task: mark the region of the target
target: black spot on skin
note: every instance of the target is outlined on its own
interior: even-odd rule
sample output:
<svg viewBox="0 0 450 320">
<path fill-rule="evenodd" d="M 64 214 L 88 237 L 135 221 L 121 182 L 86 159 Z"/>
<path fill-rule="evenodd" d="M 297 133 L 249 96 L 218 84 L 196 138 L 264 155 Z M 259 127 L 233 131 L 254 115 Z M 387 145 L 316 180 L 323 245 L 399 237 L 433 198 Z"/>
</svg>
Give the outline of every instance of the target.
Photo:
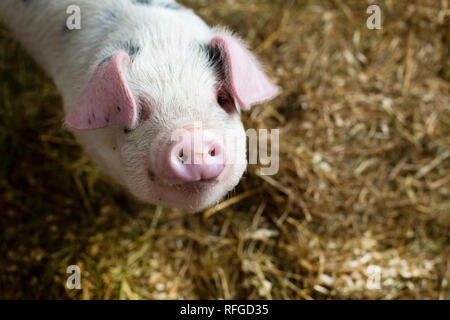
<svg viewBox="0 0 450 320">
<path fill-rule="evenodd" d="M 216 46 L 213 46 L 209 44 L 205 45 L 206 44 L 200 44 L 202 50 L 206 52 L 207 54 L 209 64 L 215 68 L 221 75 L 223 74 L 225 70 L 224 70 L 226 58 L 222 50 Z"/>
<path fill-rule="evenodd" d="M 138 55 L 141 49 L 140 47 L 131 40 L 126 41 L 123 46 L 124 49 L 128 54 L 132 60 Z M 100 66 L 105 63 L 111 60 L 112 59 L 112 55 L 109 55 L 99 62 L 98 66 Z"/>
<path fill-rule="evenodd" d="M 150 0 L 132 0 L 132 3 L 135 4 L 148 5 L 152 5 L 152 2 L 154 1 Z"/>
<path fill-rule="evenodd" d="M 153 5 L 158 6 L 169 9 L 173 10 L 177 10 L 184 9 L 184 7 L 175 2 L 171 2 L 163 3 L 160 2 L 156 4 L 152 1 L 154 0 L 132 0 L 132 3 L 138 5 Z"/>
<path fill-rule="evenodd" d="M 117 106 L 117 111 L 120 112 L 121 111 L 121 107 L 119 106 Z"/>
<path fill-rule="evenodd" d="M 88 122 L 88 124 L 91 125 L 91 119 L 89 117 Z"/>
<path fill-rule="evenodd" d="M 183 8 L 182 6 L 176 3 L 164 3 L 166 4 L 161 4 L 162 7 L 169 9 L 175 10 L 179 10 Z"/>
<path fill-rule="evenodd" d="M 112 55 L 111 55 L 107 57 L 102 60 L 98 65 L 99 66 L 111 60 L 112 59 Z"/>
<path fill-rule="evenodd" d="M 111 19 L 109 20 L 113 19 L 116 19 L 118 17 L 117 10 L 112 9 L 114 10 L 109 10 L 108 13 L 108 17 Z"/>
<path fill-rule="evenodd" d="M 125 134 L 128 134 L 132 132 L 132 130 L 130 129 L 125 128 L 124 131 Z"/>
<path fill-rule="evenodd" d="M 98 22 L 99 28 L 102 28 L 104 33 L 111 33 L 112 31 L 117 29 L 120 24 L 120 23 L 117 22 L 121 15 L 121 12 L 116 8 L 114 7 L 108 10 L 106 8 L 105 11 L 100 18 Z"/>
<path fill-rule="evenodd" d="M 231 85 L 229 79 L 227 62 L 226 53 L 220 47 L 208 45 L 201 44 L 201 49 L 206 52 L 209 65 L 213 68 L 216 74 L 218 81 L 216 86 L 217 92 L 217 103 L 229 114 L 233 114 L 237 110 L 232 92 Z"/>
<path fill-rule="evenodd" d="M 127 40 L 129 41 L 125 42 L 124 47 L 125 51 L 128 53 L 132 60 L 138 55 L 141 49 L 139 45 L 138 45 L 133 41 L 131 40 Z"/>
<path fill-rule="evenodd" d="M 110 121 L 109 116 L 108 116 L 106 117 L 105 118 L 106 123 L 109 123 L 109 119 Z"/>
</svg>

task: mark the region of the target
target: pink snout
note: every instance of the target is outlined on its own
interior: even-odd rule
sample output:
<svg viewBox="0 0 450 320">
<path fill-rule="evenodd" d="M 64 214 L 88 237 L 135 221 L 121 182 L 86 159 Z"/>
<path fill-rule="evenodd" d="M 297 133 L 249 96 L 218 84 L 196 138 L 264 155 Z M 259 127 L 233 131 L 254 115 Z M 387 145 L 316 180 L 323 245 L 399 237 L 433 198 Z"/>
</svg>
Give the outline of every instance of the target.
<svg viewBox="0 0 450 320">
<path fill-rule="evenodd" d="M 177 141 L 172 144 L 169 150 L 169 167 L 173 174 L 183 182 L 195 182 L 199 181 L 212 180 L 218 177 L 223 171 L 226 164 L 225 149 L 223 141 L 211 131 L 198 129 L 197 130 L 187 131 L 182 134 Z"/>
</svg>

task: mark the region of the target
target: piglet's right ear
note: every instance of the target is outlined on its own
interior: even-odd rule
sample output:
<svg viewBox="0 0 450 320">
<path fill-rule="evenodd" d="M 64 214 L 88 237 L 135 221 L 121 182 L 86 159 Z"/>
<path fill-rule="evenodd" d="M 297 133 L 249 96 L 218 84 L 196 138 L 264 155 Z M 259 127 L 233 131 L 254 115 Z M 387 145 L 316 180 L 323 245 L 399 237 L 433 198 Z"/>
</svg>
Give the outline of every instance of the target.
<svg viewBox="0 0 450 320">
<path fill-rule="evenodd" d="M 70 128 L 80 130 L 91 130 L 103 128 L 113 125 L 120 125 L 129 128 L 133 128 L 137 121 L 137 108 L 136 103 L 127 84 L 124 74 L 124 68 L 128 66 L 131 62 L 129 55 L 123 51 L 119 51 L 108 60 L 99 65 L 93 75 L 88 85 L 74 109 L 66 119 L 66 125 Z"/>
<path fill-rule="evenodd" d="M 278 86 L 274 85 L 264 72 L 256 58 L 245 46 L 238 38 L 228 35 L 222 35 L 212 38 L 211 45 L 220 49 L 224 52 L 227 60 L 226 64 L 227 68 L 226 72 L 228 80 L 234 95 L 237 99 L 242 109 L 249 110 L 253 105 L 265 102 L 275 97 L 282 91 Z"/>
</svg>

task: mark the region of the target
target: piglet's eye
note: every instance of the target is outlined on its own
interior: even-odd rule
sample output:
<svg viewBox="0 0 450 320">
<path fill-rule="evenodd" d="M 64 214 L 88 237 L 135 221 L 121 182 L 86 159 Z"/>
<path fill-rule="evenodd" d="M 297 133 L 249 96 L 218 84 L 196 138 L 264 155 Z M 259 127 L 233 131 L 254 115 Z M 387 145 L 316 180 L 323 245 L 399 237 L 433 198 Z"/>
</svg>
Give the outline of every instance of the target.
<svg viewBox="0 0 450 320">
<path fill-rule="evenodd" d="M 137 124 L 135 128 L 125 128 L 123 132 L 127 134 L 131 132 L 141 125 L 142 123 L 150 118 L 150 104 L 144 100 L 140 98 L 138 112 L 138 117 Z"/>
<path fill-rule="evenodd" d="M 217 102 L 226 112 L 230 114 L 234 112 L 236 112 L 236 108 L 232 97 L 231 97 L 229 93 L 225 92 L 219 92 L 217 96 Z"/>
<path fill-rule="evenodd" d="M 219 95 L 218 98 L 218 104 L 221 106 L 226 105 L 224 104 L 229 103 L 229 101 L 227 97 Z"/>
</svg>

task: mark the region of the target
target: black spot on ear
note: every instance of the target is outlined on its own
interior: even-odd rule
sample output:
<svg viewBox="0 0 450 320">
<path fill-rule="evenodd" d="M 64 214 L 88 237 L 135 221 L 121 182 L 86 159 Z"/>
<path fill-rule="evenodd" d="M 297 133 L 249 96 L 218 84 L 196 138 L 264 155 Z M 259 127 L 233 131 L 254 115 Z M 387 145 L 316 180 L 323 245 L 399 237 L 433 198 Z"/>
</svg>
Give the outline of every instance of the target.
<svg viewBox="0 0 450 320">
<path fill-rule="evenodd" d="M 128 53 L 132 60 L 138 55 L 141 49 L 139 45 L 138 45 L 132 40 L 127 40 L 129 41 L 125 42 L 124 47 L 125 51 Z"/>
</svg>

